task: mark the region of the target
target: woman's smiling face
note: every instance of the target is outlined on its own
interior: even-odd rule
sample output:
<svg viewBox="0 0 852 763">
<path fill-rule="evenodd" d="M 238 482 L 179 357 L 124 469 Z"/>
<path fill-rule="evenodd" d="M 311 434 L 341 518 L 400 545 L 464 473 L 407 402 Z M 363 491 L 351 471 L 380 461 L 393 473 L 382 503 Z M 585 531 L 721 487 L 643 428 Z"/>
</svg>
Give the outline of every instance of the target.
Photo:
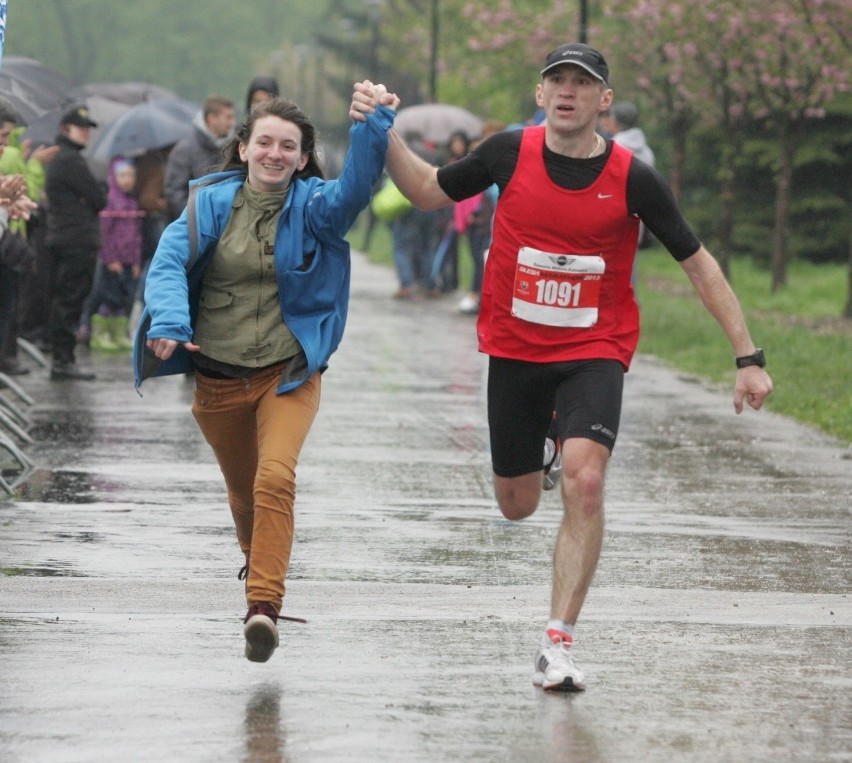
<svg viewBox="0 0 852 763">
<path fill-rule="evenodd" d="M 255 121 L 248 143 L 239 143 L 239 153 L 241 160 L 247 163 L 249 184 L 257 191 L 263 192 L 284 190 L 288 187 L 294 173 L 304 168 L 308 160 L 308 154 L 301 152 L 302 134 L 297 124 L 269 114 Z"/>
</svg>

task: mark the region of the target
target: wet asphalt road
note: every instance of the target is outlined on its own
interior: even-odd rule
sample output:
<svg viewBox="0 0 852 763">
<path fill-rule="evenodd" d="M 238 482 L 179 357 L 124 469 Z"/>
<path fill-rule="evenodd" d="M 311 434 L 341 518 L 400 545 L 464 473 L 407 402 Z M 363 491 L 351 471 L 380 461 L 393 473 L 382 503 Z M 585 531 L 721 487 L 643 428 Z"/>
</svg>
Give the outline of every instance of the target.
<svg viewBox="0 0 852 763">
<path fill-rule="evenodd" d="M 28 378 L 35 443 L 26 450 L 40 466 L 15 499 L 0 504 L 0 756 L 5 763 L 84 761 L 324 761 L 574 761 L 585 763 L 648 761 L 852 761 L 852 610 L 849 599 L 852 462 L 849 448 L 768 412 L 733 415 L 729 393 L 671 372 L 649 358 L 639 357 L 627 379 L 623 425 L 609 475 L 605 551 L 576 636 L 577 660 L 587 673 L 588 691 L 574 695 L 546 695 L 531 685 L 532 659 L 548 611 L 551 548 L 561 511 L 557 495 L 547 494 L 534 517 L 516 525 L 502 519 L 492 499 L 484 400 L 485 359 L 475 352 L 474 320 L 455 313 L 455 300 L 395 303 L 392 273 L 356 259 L 348 334 L 323 381 L 323 405 L 300 462 L 295 544 L 284 611 L 308 619 L 308 625 L 282 624 L 282 645 L 268 664 L 250 664 L 242 657 L 243 584 L 235 578 L 241 563 L 217 467 L 189 412 L 192 383 L 182 378 L 149 381 L 137 397 L 126 358 L 91 358 L 100 378 L 95 384 L 51 383 L 40 369 Z"/>
</svg>

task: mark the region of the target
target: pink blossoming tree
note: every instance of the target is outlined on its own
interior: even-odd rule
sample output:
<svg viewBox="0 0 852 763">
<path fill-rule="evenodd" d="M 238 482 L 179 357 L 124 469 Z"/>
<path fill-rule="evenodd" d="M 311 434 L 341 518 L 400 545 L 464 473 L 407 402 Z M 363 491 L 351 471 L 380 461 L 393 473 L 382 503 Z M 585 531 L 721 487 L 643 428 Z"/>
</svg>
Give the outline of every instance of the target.
<svg viewBox="0 0 852 763">
<path fill-rule="evenodd" d="M 615 24 L 602 35 L 608 46 L 628 51 L 626 56 L 636 89 L 644 93 L 661 118 L 669 123 L 674 143 L 673 186 L 679 191 L 680 173 L 688 133 L 698 123 L 721 128 L 725 139 L 719 158 L 717 173 L 720 197 L 716 251 L 724 270 L 728 273 L 735 207 L 734 190 L 738 163 L 747 127 L 757 123 L 776 138 L 779 158 L 774 171 L 777 189 L 772 260 L 772 290 L 786 284 L 787 258 L 786 243 L 797 141 L 809 120 L 823 116 L 825 104 L 849 87 L 848 59 L 852 9 L 851 0 L 761 0 L 746 4 L 733 0 L 717 0 L 710 6 L 685 0 L 609 0 L 607 14 Z"/>
</svg>

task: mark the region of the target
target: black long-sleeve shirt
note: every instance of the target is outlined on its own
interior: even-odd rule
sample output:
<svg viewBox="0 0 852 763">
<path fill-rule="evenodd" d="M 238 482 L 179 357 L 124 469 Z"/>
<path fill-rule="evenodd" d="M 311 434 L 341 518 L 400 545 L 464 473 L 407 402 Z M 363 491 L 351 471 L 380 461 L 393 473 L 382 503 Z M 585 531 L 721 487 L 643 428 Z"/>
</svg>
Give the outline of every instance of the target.
<svg viewBox="0 0 852 763">
<path fill-rule="evenodd" d="M 628 212 L 638 217 L 679 262 L 695 254 L 701 244 L 679 210 L 669 185 L 660 173 L 634 156 L 629 171 L 627 183 Z M 519 156 L 522 130 L 500 132 L 486 140 L 464 158 L 446 165 L 438 170 L 438 182 L 444 192 L 451 198 L 458 201 L 476 194 L 496 183 L 501 194 L 513 175 Z M 567 190 L 580 190 L 592 184 L 602 171 L 611 152 L 611 142 L 607 142 L 607 149 L 602 155 L 588 159 L 577 159 L 557 154 L 544 146 L 544 160 L 548 175 L 555 184 Z"/>
</svg>

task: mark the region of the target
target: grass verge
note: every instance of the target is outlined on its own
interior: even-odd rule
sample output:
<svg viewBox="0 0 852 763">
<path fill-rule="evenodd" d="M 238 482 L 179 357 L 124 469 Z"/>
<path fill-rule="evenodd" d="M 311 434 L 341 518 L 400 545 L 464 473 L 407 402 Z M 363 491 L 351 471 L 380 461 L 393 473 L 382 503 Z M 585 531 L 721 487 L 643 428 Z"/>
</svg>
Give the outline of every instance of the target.
<svg viewBox="0 0 852 763">
<path fill-rule="evenodd" d="M 772 295 L 769 274 L 740 259 L 733 263 L 731 280 L 746 315 L 752 339 L 767 353 L 767 368 L 776 387 L 767 401 L 767 409 L 821 429 L 847 443 L 852 443 L 852 322 L 839 317 L 845 304 L 847 276 L 845 266 L 793 263 L 786 288 Z M 663 250 L 657 248 L 640 252 L 637 289 L 642 319 L 642 334 L 638 351 L 654 355 L 675 368 L 718 382 L 733 383 L 734 372 L 730 346 L 723 332 L 701 305 L 679 265 Z"/>
</svg>

